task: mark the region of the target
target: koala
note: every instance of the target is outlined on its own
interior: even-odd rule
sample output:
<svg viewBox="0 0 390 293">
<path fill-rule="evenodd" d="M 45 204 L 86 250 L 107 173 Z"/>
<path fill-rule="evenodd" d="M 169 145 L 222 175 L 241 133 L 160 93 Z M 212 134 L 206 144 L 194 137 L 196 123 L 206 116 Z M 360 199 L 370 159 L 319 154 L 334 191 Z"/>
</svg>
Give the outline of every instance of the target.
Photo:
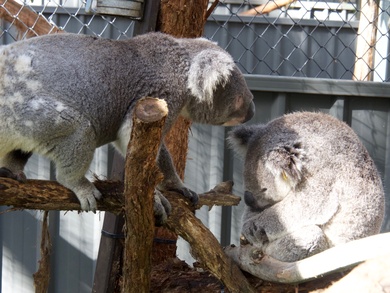
<svg viewBox="0 0 390 293">
<path fill-rule="evenodd" d="M 31 153 L 39 153 L 55 162 L 57 182 L 73 191 L 79 200 L 83 211 L 96 211 L 97 205 L 96 199 L 101 198 L 101 194 L 85 176 L 96 148 L 111 142 L 121 154 L 125 156 L 131 132 L 133 110 L 136 101 L 143 97 L 150 96 L 164 99 L 167 103 L 169 113 L 163 131 L 164 136 L 180 115 L 194 122 L 226 126 L 237 125 L 250 119 L 254 114 L 253 97 L 241 73 L 230 55 L 214 43 L 202 38 L 196 39 L 179 39 L 160 33 L 150 33 L 127 40 L 112 40 L 83 35 L 61 34 L 42 36 L 0 47 L 0 120 L 2 124 L 0 131 L 0 175 L 24 181 L 23 169 Z M 164 181 L 158 186 L 159 190 L 176 190 L 196 203 L 197 194 L 185 187 L 175 171 L 168 151 L 162 141 L 157 161 L 164 175 Z M 156 198 L 157 214 L 163 212 L 157 208 L 170 209 L 168 201 Z"/>
<path fill-rule="evenodd" d="M 384 216 L 384 192 L 380 176 L 369 154 L 357 136 L 348 125 L 327 114 L 306 112 L 296 112 L 276 119 L 265 125 L 238 126 L 229 133 L 228 139 L 230 144 L 244 159 L 245 208 L 242 220 L 242 244 L 251 244 L 258 247 L 263 253 L 281 261 L 292 262 L 311 256 L 328 248 L 360 238 L 379 233 Z"/>
</svg>

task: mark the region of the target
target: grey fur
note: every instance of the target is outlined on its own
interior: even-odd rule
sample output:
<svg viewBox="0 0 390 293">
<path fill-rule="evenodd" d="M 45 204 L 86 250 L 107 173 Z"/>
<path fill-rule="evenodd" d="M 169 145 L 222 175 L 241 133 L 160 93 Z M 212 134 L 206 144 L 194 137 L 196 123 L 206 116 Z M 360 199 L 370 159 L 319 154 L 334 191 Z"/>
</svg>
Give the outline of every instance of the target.
<svg viewBox="0 0 390 293">
<path fill-rule="evenodd" d="M 245 158 L 244 177 L 246 191 L 245 196 L 246 207 L 243 217 L 242 235 L 246 241 L 261 248 L 264 253 L 282 261 L 295 261 L 309 256 L 336 245 L 367 236 L 379 233 L 384 216 L 384 192 L 380 177 L 373 161 L 353 130 L 346 124 L 328 115 L 320 113 L 298 112 L 278 118 L 265 125 L 249 126 L 238 126 L 229 135 L 230 144 Z"/>
<path fill-rule="evenodd" d="M 14 43 L 0 48 L 0 120 L 2 124 L 0 131 L 0 165 L 16 173 L 21 173 L 31 151 L 45 156 L 55 162 L 58 181 L 76 193 L 83 210 L 96 210 L 96 200 L 102 195 L 84 176 L 89 166 L 96 148 L 111 142 L 125 155 L 130 135 L 132 109 L 137 100 L 146 96 L 158 97 L 167 101 L 169 112 L 164 131 L 164 135 L 180 114 L 195 122 L 222 125 L 233 125 L 244 122 L 252 117 L 254 112 L 253 97 L 246 85 L 245 80 L 229 54 L 213 43 L 204 39 L 178 39 L 159 33 L 151 33 L 121 42 L 82 35 L 64 34 L 44 36 Z M 158 163 L 165 176 L 161 189 L 175 189 L 196 201 L 197 195 L 186 188 L 177 175 L 168 152 L 162 143 Z M 169 210 L 169 203 L 161 199 L 161 207 Z"/>
</svg>

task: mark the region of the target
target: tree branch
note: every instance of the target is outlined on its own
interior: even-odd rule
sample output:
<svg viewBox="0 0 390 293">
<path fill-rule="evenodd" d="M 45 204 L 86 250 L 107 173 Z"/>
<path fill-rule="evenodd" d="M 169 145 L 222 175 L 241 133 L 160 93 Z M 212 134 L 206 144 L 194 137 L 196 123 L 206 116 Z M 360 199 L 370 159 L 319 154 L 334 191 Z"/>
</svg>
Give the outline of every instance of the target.
<svg viewBox="0 0 390 293">
<path fill-rule="evenodd" d="M 151 257 L 154 234 L 154 215 L 153 211 L 154 199 L 154 190 L 158 183 L 163 179 L 163 175 L 159 170 L 156 162 L 162 137 L 162 131 L 168 111 L 167 103 L 163 100 L 152 98 L 144 98 L 137 102 L 134 112 L 131 136 L 128 146 L 125 165 L 124 196 L 125 203 L 124 208 L 126 237 L 125 235 L 122 293 L 139 292 L 150 292 Z"/>
<path fill-rule="evenodd" d="M 31 179 L 26 181 L 26 183 L 21 183 L 15 180 L 7 178 L 0 178 L 0 205 L 7 206 L 11 206 L 16 209 L 27 209 L 47 211 L 53 210 L 74 211 L 81 211 L 79 202 L 73 192 L 54 181 L 40 180 Z M 123 182 L 115 181 L 107 181 L 97 180 L 93 183 L 103 196 L 102 199 L 97 202 L 99 211 L 108 211 L 115 214 L 119 214 L 123 211 L 124 203 L 123 191 L 124 187 Z M 198 209 L 205 205 L 210 207 L 215 206 L 232 206 L 237 205 L 240 201 L 240 197 L 219 189 L 219 187 L 233 184 L 230 182 L 223 182 L 210 191 L 199 195 L 199 204 L 194 208 Z M 174 192 L 170 192 L 178 197 L 182 196 Z"/>
<path fill-rule="evenodd" d="M 206 205 L 211 207 L 215 205 L 231 206 L 239 203 L 240 197 L 231 194 L 232 182 L 223 182 L 208 192 L 199 195 L 199 203 L 195 208 L 181 197 L 182 196 L 174 192 L 165 192 L 164 194 L 172 204 L 173 209 L 168 221 L 167 226 L 185 239 L 191 244 L 193 252 L 206 267 L 219 279 L 223 282 L 230 292 L 253 292 L 253 290 L 239 269 L 224 253 L 218 242 L 212 234 L 193 214 L 194 209 Z M 20 183 L 14 180 L 6 178 L 0 178 L 0 205 L 7 205 L 19 209 L 56 210 L 80 210 L 80 205 L 75 195 L 69 190 L 56 182 L 39 180 L 29 180 L 25 183 Z M 102 192 L 103 198 L 98 201 L 98 210 L 103 211 L 108 211 L 118 214 L 122 211 L 124 206 L 123 187 L 123 183 L 119 182 L 101 181 L 98 180 L 93 184 Z"/>
</svg>

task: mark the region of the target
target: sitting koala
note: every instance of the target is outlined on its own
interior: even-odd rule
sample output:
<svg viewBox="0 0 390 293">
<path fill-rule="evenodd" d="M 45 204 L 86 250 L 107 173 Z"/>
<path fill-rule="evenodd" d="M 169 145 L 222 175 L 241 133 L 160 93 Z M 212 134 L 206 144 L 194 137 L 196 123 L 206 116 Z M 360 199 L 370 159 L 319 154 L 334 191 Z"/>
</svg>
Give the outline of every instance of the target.
<svg viewBox="0 0 390 293">
<path fill-rule="evenodd" d="M 384 216 L 384 193 L 380 177 L 373 161 L 353 130 L 344 123 L 328 115 L 320 113 L 300 112 L 283 116 L 272 121 L 265 125 L 239 126 L 230 133 L 229 141 L 238 153 L 245 157 L 244 178 L 246 191 L 244 198 L 246 205 L 243 217 L 242 240 L 260 248 L 265 254 L 282 261 L 293 262 L 310 256 L 333 246 L 353 240 L 379 233 Z"/>
</svg>

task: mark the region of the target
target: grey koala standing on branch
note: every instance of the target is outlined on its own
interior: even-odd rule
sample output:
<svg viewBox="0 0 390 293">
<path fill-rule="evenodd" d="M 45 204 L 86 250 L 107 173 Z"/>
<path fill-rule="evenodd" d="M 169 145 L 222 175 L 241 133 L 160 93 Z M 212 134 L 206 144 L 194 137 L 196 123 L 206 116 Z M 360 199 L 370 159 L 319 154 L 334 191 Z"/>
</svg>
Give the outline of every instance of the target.
<svg viewBox="0 0 390 293">
<path fill-rule="evenodd" d="M 24 181 L 23 169 L 31 153 L 39 153 L 55 162 L 57 181 L 73 191 L 79 199 L 82 209 L 95 211 L 101 194 L 85 176 L 97 147 L 112 142 L 121 154 L 125 156 L 132 126 L 132 111 L 136 101 L 143 97 L 150 96 L 164 99 L 167 103 L 169 113 L 163 131 L 165 135 L 179 114 L 195 122 L 227 126 L 240 124 L 250 119 L 254 114 L 253 98 L 241 73 L 230 55 L 215 44 L 205 39 L 178 39 L 159 33 L 151 33 L 123 41 L 103 39 L 90 36 L 69 34 L 48 35 L 14 43 L 0 48 L 0 119 L 2 123 L 0 130 L 0 175 Z M 158 188 L 162 190 L 176 190 L 196 202 L 197 195 L 185 187 L 175 171 L 168 151 L 162 142 L 158 159 L 158 164 L 164 175 L 164 180 Z M 166 201 L 156 197 L 158 215 L 171 207 Z"/>
<path fill-rule="evenodd" d="M 355 133 L 348 125 L 326 114 L 305 112 L 298 112 L 278 118 L 265 125 L 238 126 L 229 135 L 229 141 L 234 149 L 245 158 L 244 169 L 245 193 L 244 198 L 246 205 L 243 217 L 242 236 L 242 244 L 251 244 L 258 247 L 265 254 L 282 261 L 293 262 L 310 256 L 333 246 L 353 240 L 379 233 L 384 216 L 384 192 L 380 177 L 373 161 Z"/>
</svg>

